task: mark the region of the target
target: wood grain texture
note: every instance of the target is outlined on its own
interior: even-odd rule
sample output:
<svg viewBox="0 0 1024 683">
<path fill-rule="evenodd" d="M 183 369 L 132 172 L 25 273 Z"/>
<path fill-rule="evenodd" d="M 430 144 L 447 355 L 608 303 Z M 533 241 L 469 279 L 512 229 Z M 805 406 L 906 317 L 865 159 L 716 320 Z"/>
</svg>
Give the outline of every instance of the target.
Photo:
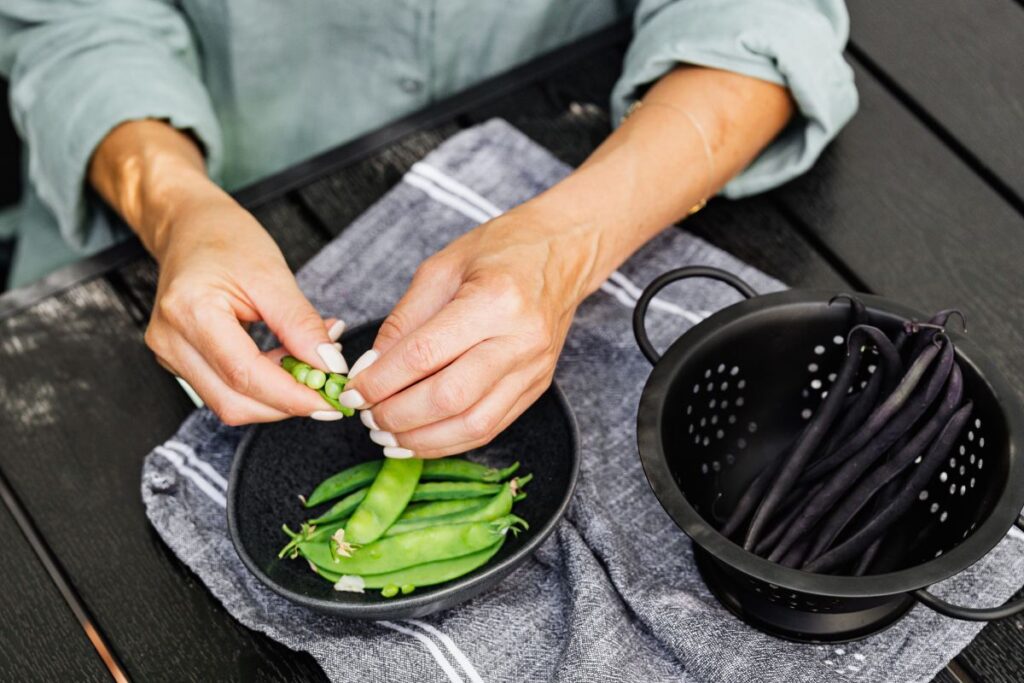
<svg viewBox="0 0 1024 683">
<path fill-rule="evenodd" d="M 46 680 L 109 681 L 109 674 L 78 623 L 37 559 L 29 544 L 6 509 L 0 504 L 0 600 L 0 614 L 4 615 L 5 624 L 0 642 L 0 681 Z"/>
<path fill-rule="evenodd" d="M 322 679 L 322 673 L 310 657 L 297 655 L 236 623 L 185 565 L 175 558 L 148 523 L 139 494 L 141 458 L 150 448 L 172 434 L 192 406 L 171 376 L 159 367 L 141 341 L 141 331 L 108 283 L 97 279 L 0 322 L 0 401 L 6 408 L 0 415 L 0 429 L 6 446 L 0 450 L 0 466 L 128 670 L 129 675 L 140 680 L 165 679 L 172 670 L 177 680 Z M 44 368 L 47 372 L 26 372 L 25 368 Z"/>
<path fill-rule="evenodd" d="M 851 17 L 853 43 L 896 83 L 898 87 L 1014 191 L 1019 199 L 1024 197 L 1024 145 L 1021 141 L 1021 125 L 1024 120 L 1024 8 L 1012 0 L 905 0 L 882 4 L 868 0 L 852 0 L 847 3 Z"/>
</svg>

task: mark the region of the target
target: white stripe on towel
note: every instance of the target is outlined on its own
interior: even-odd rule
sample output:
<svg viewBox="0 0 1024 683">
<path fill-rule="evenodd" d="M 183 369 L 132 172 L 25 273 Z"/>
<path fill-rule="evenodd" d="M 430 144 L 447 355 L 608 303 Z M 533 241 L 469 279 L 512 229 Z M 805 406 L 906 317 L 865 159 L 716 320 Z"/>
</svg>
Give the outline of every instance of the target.
<svg viewBox="0 0 1024 683">
<path fill-rule="evenodd" d="M 377 621 L 376 623 L 382 626 L 403 634 L 414 637 L 424 645 L 437 662 L 452 683 L 465 683 L 435 643 L 422 633 L 394 623 L 389 621 Z"/>
<path fill-rule="evenodd" d="M 198 473 L 185 465 L 184 458 L 180 453 L 173 451 L 162 446 L 157 446 L 154 450 L 155 453 L 162 456 L 172 464 L 178 472 L 193 481 L 200 490 L 208 496 L 211 500 L 222 508 L 226 508 L 226 500 L 222 492 L 212 485 Z"/>
<path fill-rule="evenodd" d="M 472 219 L 482 223 L 503 213 L 501 209 L 473 190 L 435 167 L 423 162 L 416 162 L 403 179 L 409 184 L 420 189 L 433 199 L 454 209 Z M 627 307 L 633 308 L 642 290 L 620 271 L 613 271 L 609 280 L 602 283 L 600 289 L 613 297 Z M 654 298 L 651 302 L 651 307 L 683 318 L 695 324 L 707 317 L 707 312 L 694 313 L 669 302 Z"/>
<path fill-rule="evenodd" d="M 438 629 L 430 624 L 416 619 L 407 619 L 406 623 L 412 624 L 435 636 L 447 649 L 467 675 L 472 683 L 483 683 L 483 680 L 469 659 L 465 654 L 448 635 Z"/>
<path fill-rule="evenodd" d="M 169 440 L 164 443 L 165 447 L 178 452 L 184 455 L 188 464 L 205 474 L 213 483 L 218 485 L 222 489 L 226 491 L 228 484 L 227 480 L 208 463 L 198 457 L 194 450 L 189 445 L 179 441 L 173 440 Z"/>
</svg>

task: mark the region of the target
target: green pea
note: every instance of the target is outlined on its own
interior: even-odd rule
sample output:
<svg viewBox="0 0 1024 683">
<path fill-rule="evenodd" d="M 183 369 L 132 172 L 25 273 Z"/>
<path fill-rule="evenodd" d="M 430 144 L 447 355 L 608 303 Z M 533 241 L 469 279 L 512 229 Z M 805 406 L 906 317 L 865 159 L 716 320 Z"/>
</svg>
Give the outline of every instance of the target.
<svg viewBox="0 0 1024 683">
<path fill-rule="evenodd" d="M 425 463 L 421 477 L 422 481 L 457 481 L 497 483 L 502 482 L 514 473 L 519 467 L 518 461 L 506 468 L 502 469 L 493 468 L 461 458 L 455 458 L 449 457 L 429 460 Z"/>
<path fill-rule="evenodd" d="M 314 389 L 319 389 L 324 386 L 327 376 L 324 372 L 318 369 L 311 369 L 307 374 L 304 383 L 307 387 Z"/>
<path fill-rule="evenodd" d="M 293 377 L 300 383 L 305 383 L 307 377 L 312 369 L 308 364 L 300 363 L 293 368 L 292 373 Z"/>
<path fill-rule="evenodd" d="M 300 362 L 298 359 L 292 356 L 285 356 L 281 359 L 280 363 L 284 370 L 290 373 Z"/>
<path fill-rule="evenodd" d="M 328 379 L 323 388 L 323 393 L 328 397 L 336 400 L 343 390 L 343 384 L 337 382 L 332 379 Z"/>
<path fill-rule="evenodd" d="M 446 524 L 456 524 L 489 521 L 505 517 L 511 513 L 513 503 L 512 484 L 506 483 L 484 506 L 453 513 L 440 517 L 416 519 L 395 522 L 384 534 L 387 537 L 410 532 L 418 529 Z"/>
<path fill-rule="evenodd" d="M 409 505 L 399 518 L 399 522 L 407 520 L 412 520 L 445 516 L 450 514 L 480 507 L 488 503 L 489 497 L 477 497 L 473 498 L 433 501 Z"/>
<path fill-rule="evenodd" d="M 371 484 L 383 465 L 383 459 L 367 461 L 346 469 L 331 476 L 321 482 L 308 497 L 305 502 L 305 507 L 309 508 L 367 486 Z"/>
<path fill-rule="evenodd" d="M 421 564 L 388 573 L 362 576 L 364 587 L 368 589 L 382 588 L 387 585 L 400 585 L 403 593 L 407 594 L 406 588 L 425 587 L 453 580 L 470 572 L 486 564 L 502 547 L 505 540 L 504 536 L 488 547 L 463 556 Z"/>
<path fill-rule="evenodd" d="M 354 511 L 366 496 L 367 488 L 362 488 L 346 496 L 334 504 L 323 514 L 315 518 L 308 520 L 307 524 L 314 525 L 321 525 L 335 522 L 341 519 L 350 517 Z"/>
<path fill-rule="evenodd" d="M 382 596 L 386 598 L 391 598 L 398 594 L 399 590 L 399 587 L 393 584 L 388 584 L 390 585 L 385 586 L 381 591 Z"/>
<path fill-rule="evenodd" d="M 346 540 L 351 543 L 361 545 L 371 543 L 381 537 L 403 511 L 416 488 L 423 465 L 423 459 L 386 459 L 363 500 L 352 514 L 346 529 Z"/>
<path fill-rule="evenodd" d="M 300 543 L 297 548 L 301 554 L 316 565 L 335 573 L 365 576 L 388 573 L 409 567 L 468 555 L 488 548 L 502 539 L 508 531 L 518 532 L 520 526 L 526 527 L 526 522 L 512 514 L 498 520 L 428 528 L 378 540 L 363 546 L 353 552 L 350 557 L 338 556 L 334 551 L 333 541 L 326 545 L 329 553 L 324 554 L 325 543 Z M 395 583 L 400 584 L 426 585 L 413 580 L 405 580 Z"/>
<path fill-rule="evenodd" d="M 415 586 L 411 584 L 403 584 L 400 588 L 402 594 L 405 595 L 412 593 L 415 589 Z"/>
</svg>

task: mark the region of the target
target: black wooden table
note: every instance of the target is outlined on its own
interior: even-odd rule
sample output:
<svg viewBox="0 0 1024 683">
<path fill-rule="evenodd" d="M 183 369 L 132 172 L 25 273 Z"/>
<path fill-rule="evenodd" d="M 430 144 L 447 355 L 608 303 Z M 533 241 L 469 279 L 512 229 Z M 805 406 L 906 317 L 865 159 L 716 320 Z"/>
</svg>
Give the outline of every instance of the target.
<svg viewBox="0 0 1024 683">
<path fill-rule="evenodd" d="M 111 670 L 131 678 L 190 680 L 323 680 L 315 662 L 238 625 L 187 568 L 167 550 L 145 519 L 139 492 L 141 456 L 173 432 L 193 406 L 174 380 L 159 367 L 143 344 L 142 334 L 155 292 L 156 266 L 133 241 L 60 272 L 38 285 L 0 296 L 0 492 L 0 614 L 7 616 L 0 641 L 0 679 L 107 679 Z M 850 0 L 854 29 L 849 55 L 861 93 L 861 111 L 809 174 L 767 195 L 738 202 L 715 201 L 684 227 L 789 284 L 883 293 L 925 310 L 957 305 L 969 313 L 972 332 L 1024 395 L 1024 314 L 1019 290 L 1024 281 L 1024 151 L 1019 140 L 1024 96 L 1019 44 L 1024 37 L 1024 8 L 1012 0 L 973 0 L 967 3 L 902 0 L 881 11 L 866 0 Z M 620 27 L 561 51 L 236 193 L 280 243 L 292 267 L 298 267 L 395 183 L 410 165 L 453 133 L 494 116 L 502 116 L 569 163 L 579 163 L 610 129 L 606 105 L 629 33 Z M 937 677 L 937 681 L 1024 681 L 1024 620 L 1018 618 L 991 625 Z"/>
</svg>

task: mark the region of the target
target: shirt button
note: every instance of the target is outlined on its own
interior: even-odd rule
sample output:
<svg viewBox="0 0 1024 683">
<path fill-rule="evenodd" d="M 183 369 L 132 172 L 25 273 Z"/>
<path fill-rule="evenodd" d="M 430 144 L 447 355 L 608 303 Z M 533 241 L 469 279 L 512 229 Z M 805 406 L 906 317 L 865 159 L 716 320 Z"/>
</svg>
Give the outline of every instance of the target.
<svg viewBox="0 0 1024 683">
<path fill-rule="evenodd" d="M 400 82 L 400 86 L 403 91 L 410 94 L 418 93 L 423 87 L 424 83 L 420 80 L 412 78 L 403 78 Z"/>
</svg>

